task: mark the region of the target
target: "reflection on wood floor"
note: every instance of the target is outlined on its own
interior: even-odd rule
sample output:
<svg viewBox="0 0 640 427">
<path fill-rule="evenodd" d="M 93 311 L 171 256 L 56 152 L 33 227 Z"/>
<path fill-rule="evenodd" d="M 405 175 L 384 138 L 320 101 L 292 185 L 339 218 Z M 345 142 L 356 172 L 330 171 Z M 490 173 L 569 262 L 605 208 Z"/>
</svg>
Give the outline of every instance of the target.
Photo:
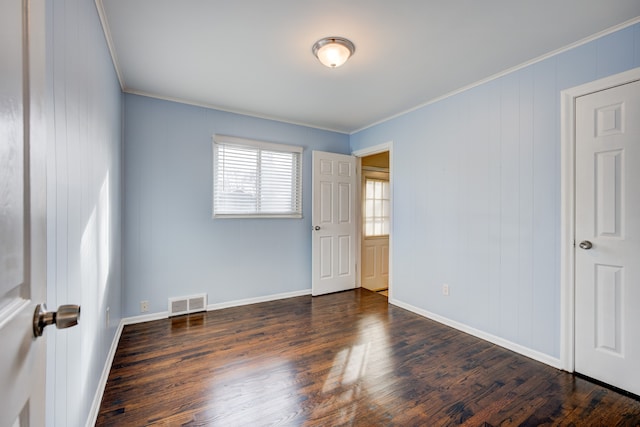
<svg viewBox="0 0 640 427">
<path fill-rule="evenodd" d="M 97 422 L 98 426 L 188 425 L 247 426 L 283 425 L 288 426 L 421 426 L 444 425 L 494 426 L 501 425 L 583 425 L 587 426 L 640 425 L 640 402 L 388 304 L 386 298 L 373 292 L 358 290 L 317 297 L 305 296 L 126 326 L 123 332 L 108 380 Z"/>
</svg>

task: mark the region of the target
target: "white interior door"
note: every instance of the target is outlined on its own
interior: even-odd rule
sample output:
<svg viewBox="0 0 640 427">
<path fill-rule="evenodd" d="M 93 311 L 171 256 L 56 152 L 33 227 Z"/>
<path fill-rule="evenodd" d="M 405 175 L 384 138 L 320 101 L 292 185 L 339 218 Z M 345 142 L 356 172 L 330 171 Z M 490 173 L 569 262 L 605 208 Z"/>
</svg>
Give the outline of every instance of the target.
<svg viewBox="0 0 640 427">
<path fill-rule="evenodd" d="M 44 32 L 43 13 L 44 1 L 30 8 L 20 0 L 2 0 L 0 6 L 0 344 L 0 426 L 43 426 L 45 422 L 44 412 L 45 344 L 44 339 L 34 340 L 32 322 L 36 302 L 44 302 L 46 269 L 45 220 L 46 209 L 45 188 L 45 147 L 42 140 L 40 84 L 29 84 L 31 79 L 44 74 L 43 36 Z M 23 34 L 28 33 L 33 37 L 31 46 L 27 46 Z M 27 22 L 37 28 L 30 32 Z M 29 61 L 35 72 L 29 73 Z"/>
<path fill-rule="evenodd" d="M 390 193 L 389 172 L 367 170 L 367 167 L 363 166 L 362 179 L 362 226 L 361 263 L 361 284 L 363 288 L 374 291 L 388 289 L 389 264 L 390 205 L 391 207 Z"/>
<path fill-rule="evenodd" d="M 575 371 L 631 392 L 640 395 L 640 255 L 640 81 L 579 97 L 576 101 L 576 238 L 575 271 Z"/>
<path fill-rule="evenodd" d="M 356 158 L 351 156 L 317 151 L 313 151 L 312 218 L 312 295 L 318 295 L 356 288 L 356 187 L 357 183 L 356 170 Z"/>
</svg>

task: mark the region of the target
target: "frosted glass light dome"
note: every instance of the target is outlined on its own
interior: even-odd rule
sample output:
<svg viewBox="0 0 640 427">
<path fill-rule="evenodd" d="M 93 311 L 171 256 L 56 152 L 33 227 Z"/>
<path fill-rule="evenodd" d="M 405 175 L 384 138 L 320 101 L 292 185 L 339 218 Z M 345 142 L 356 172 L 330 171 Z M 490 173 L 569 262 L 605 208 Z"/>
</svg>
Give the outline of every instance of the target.
<svg viewBox="0 0 640 427">
<path fill-rule="evenodd" d="M 327 37 L 318 41 L 313 45 L 312 50 L 314 54 L 322 64 L 330 68 L 335 68 L 344 64 L 355 51 L 355 47 L 353 43 L 347 39 L 339 37 Z"/>
</svg>

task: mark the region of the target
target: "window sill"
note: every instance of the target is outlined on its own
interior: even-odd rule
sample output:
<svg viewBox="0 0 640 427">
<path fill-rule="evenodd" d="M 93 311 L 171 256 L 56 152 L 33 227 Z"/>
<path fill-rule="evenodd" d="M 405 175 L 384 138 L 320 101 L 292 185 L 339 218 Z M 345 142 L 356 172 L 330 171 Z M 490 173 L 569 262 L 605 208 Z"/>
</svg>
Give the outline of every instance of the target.
<svg viewBox="0 0 640 427">
<path fill-rule="evenodd" d="M 214 214 L 212 219 L 301 219 L 303 218 L 301 214 Z"/>
</svg>

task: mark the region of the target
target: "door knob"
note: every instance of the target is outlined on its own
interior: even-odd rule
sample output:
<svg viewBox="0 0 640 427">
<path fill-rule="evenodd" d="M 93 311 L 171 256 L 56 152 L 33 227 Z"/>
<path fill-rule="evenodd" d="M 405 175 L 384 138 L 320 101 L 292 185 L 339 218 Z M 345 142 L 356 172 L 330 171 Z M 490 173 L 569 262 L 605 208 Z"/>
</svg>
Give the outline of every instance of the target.
<svg viewBox="0 0 640 427">
<path fill-rule="evenodd" d="M 579 247 L 582 249 L 587 250 L 591 249 L 593 246 L 591 242 L 586 240 L 583 241 L 579 243 Z"/>
<path fill-rule="evenodd" d="M 322 228 L 319 226 L 315 226 L 314 229 L 316 231 L 318 231 Z"/>
<path fill-rule="evenodd" d="M 33 327 L 34 336 L 37 337 L 41 336 L 45 327 L 52 324 L 55 324 L 57 329 L 62 329 L 71 327 L 77 325 L 80 314 L 80 306 L 76 305 L 63 305 L 59 307 L 57 312 L 51 312 L 47 311 L 46 304 L 38 304 L 34 312 Z"/>
</svg>

